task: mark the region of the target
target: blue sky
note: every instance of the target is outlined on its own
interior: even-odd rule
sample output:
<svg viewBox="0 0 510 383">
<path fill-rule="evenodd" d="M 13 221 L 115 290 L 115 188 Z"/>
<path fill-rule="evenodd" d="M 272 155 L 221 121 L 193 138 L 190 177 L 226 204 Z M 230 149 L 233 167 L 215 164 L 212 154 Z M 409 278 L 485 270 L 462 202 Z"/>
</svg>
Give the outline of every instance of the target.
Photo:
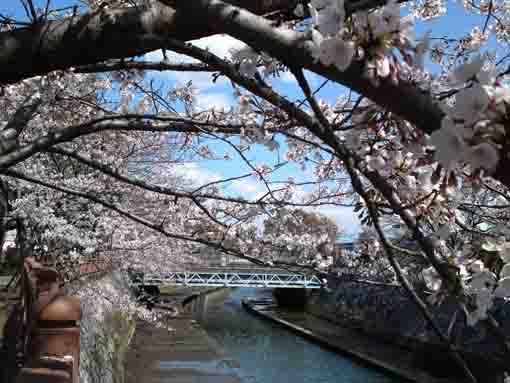
<svg viewBox="0 0 510 383">
<path fill-rule="evenodd" d="M 222 80 L 213 85 L 210 73 L 153 73 L 149 74 L 152 78 L 168 87 L 192 81 L 195 86 L 201 90 L 198 102 L 199 108 L 207 108 L 213 106 L 229 108 L 238 106 L 232 88 L 228 81 Z M 481 18 L 477 16 L 466 17 L 466 13 L 457 2 L 450 1 L 447 3 L 448 11 L 447 16 L 427 22 L 418 23 L 415 30 L 418 38 L 428 30 L 432 30 L 432 37 L 455 36 L 470 32 L 475 25 L 480 25 Z M 237 158 L 232 150 L 228 150 L 227 144 L 214 144 L 213 148 L 219 152 L 229 151 L 234 161 L 204 160 L 191 164 L 186 164 L 183 169 L 190 177 L 200 182 L 206 182 L 213 179 L 230 177 L 250 172 L 249 167 Z M 353 234 L 359 230 L 359 224 L 356 217 L 349 208 L 332 208 L 320 208 L 320 212 L 331 217 L 348 233 Z M 229 48 L 242 46 L 235 40 L 222 34 L 196 42 L 200 46 L 208 49 L 222 57 L 229 55 Z M 253 198 L 264 190 L 262 183 L 252 177 L 231 184 L 227 193 L 241 195 L 247 198 Z M 291 99 L 302 99 L 302 95 L 290 73 L 282 73 L 282 77 L 269 80 L 277 91 Z M 297 181 L 306 180 L 313 170 L 310 166 L 304 173 L 295 166 L 288 166 L 274 174 L 273 179 L 285 180 L 291 176 Z M 247 156 L 254 165 L 265 163 L 270 164 L 275 162 L 275 153 L 265 150 L 261 146 L 247 152 Z M 25 19 L 25 14 L 18 0 L 2 0 L 0 7 L 0 13 L 20 19 Z M 329 83 L 318 93 L 318 97 L 333 103 L 341 96 L 346 94 L 347 90 L 339 85 Z M 52 6 L 56 8 L 77 4 L 77 0 L 52 0 Z M 322 77 L 312 74 L 307 74 L 308 78 L 313 88 L 317 88 L 323 81 Z M 144 58 L 157 61 L 161 59 L 161 52 L 153 52 Z M 171 61 L 190 61 L 182 56 L 170 55 Z M 34 0 L 35 4 L 42 7 L 46 4 L 46 0 Z M 496 47 L 493 37 L 485 49 Z M 284 142 L 280 141 L 281 147 L 280 157 L 283 157 Z"/>
<path fill-rule="evenodd" d="M 184 84 L 190 81 L 201 90 L 200 95 L 196 98 L 200 109 L 210 107 L 238 108 L 238 102 L 234 96 L 232 87 L 228 81 L 224 80 L 213 84 L 209 73 L 200 74 L 189 72 L 179 72 L 165 73 L 153 72 L 151 75 L 155 81 L 172 85 Z M 251 172 L 251 170 L 226 144 L 216 143 L 211 147 L 219 153 L 228 152 L 233 159 L 232 161 L 210 160 L 201 160 L 193 167 L 192 178 L 208 179 L 227 178 Z M 351 234 L 357 233 L 360 224 L 350 208 L 330 206 L 312 209 L 327 215 L 334 219 L 342 229 Z M 225 34 L 193 42 L 203 48 L 206 48 L 219 56 L 224 57 L 229 55 L 229 48 L 241 47 L 243 44 Z M 244 154 L 254 166 L 265 164 L 276 164 L 278 156 L 283 162 L 286 146 L 283 140 L 279 139 L 280 148 L 279 153 L 267 151 L 262 145 L 254 145 L 252 149 Z M 265 185 L 254 177 L 250 177 L 230 184 L 226 191 L 230 195 L 240 195 L 246 198 L 253 198 L 265 191 Z M 275 90 L 293 100 L 301 100 L 303 97 L 292 75 L 287 72 L 282 72 L 280 78 L 268 78 Z M 309 163 L 304 173 L 296 164 L 290 164 L 275 172 L 271 178 L 272 181 L 280 180 L 285 182 L 290 176 L 297 182 L 313 180 L 313 167 Z M 345 90 L 333 84 L 328 84 L 318 93 L 319 97 L 333 102 L 339 97 L 344 94 Z M 312 73 L 308 73 L 307 77 L 311 86 L 315 89 L 321 85 L 324 79 Z M 166 53 L 171 62 L 191 62 L 185 56 Z M 157 51 L 147 55 L 145 59 L 158 61 L 162 59 L 161 53 Z M 233 142 L 239 142 L 234 137 Z M 308 187 L 303 191 L 310 191 Z"/>
</svg>

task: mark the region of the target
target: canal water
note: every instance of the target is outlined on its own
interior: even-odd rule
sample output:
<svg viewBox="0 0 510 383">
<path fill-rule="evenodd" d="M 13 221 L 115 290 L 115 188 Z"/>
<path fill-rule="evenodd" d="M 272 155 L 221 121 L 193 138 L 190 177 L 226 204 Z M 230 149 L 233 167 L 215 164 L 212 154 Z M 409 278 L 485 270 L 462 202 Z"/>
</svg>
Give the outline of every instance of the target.
<svg viewBox="0 0 510 383">
<path fill-rule="evenodd" d="M 243 383 L 401 383 L 400 379 L 328 350 L 300 337 L 277 325 L 248 313 L 243 308 L 240 301 L 244 298 L 271 299 L 271 290 L 240 288 L 233 290 L 221 290 L 199 300 L 193 309 L 195 318 L 217 344 L 228 354 L 240 364 L 235 368 Z"/>
</svg>

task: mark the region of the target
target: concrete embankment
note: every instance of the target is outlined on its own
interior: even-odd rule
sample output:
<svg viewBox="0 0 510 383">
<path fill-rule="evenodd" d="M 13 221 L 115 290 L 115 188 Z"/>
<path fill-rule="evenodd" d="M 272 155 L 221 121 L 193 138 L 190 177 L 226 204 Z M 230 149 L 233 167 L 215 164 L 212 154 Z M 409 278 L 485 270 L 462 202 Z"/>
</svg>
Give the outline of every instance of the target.
<svg viewBox="0 0 510 383">
<path fill-rule="evenodd" d="M 167 327 L 156 327 L 153 323 L 143 322 L 139 323 L 127 357 L 126 370 L 126 383 L 158 383 L 162 382 L 183 383 L 236 383 L 240 382 L 236 370 L 239 366 L 237 362 L 224 353 L 191 316 L 191 314 L 184 311 L 182 307 L 198 296 L 215 291 L 211 289 L 201 291 L 184 289 L 163 297 L 164 304 L 159 305 L 159 310 L 170 307 L 174 308 L 173 315 L 164 320 Z"/>
<path fill-rule="evenodd" d="M 408 380 L 423 383 L 439 383 L 454 382 L 451 380 L 439 379 L 428 374 L 415 366 L 411 355 L 403 349 L 381 342 L 377 342 L 373 339 L 354 330 L 341 327 L 330 322 L 316 317 L 299 310 L 293 311 L 279 308 L 274 304 L 267 301 L 243 300 L 243 305 L 248 311 L 286 327 L 297 334 L 338 352 L 346 354 Z"/>
<path fill-rule="evenodd" d="M 336 277 L 332 275 L 328 277 L 327 289 L 314 290 L 307 294 L 304 310 L 311 315 L 332 323 L 340 327 L 354 330 L 368 337 L 404 350 L 412 357 L 414 366 L 436 377 L 462 380 L 466 379 L 464 373 L 445 345 L 425 319 L 421 311 L 402 287 L 398 285 L 356 279 L 356 275 Z M 493 328 L 485 321 L 481 321 L 474 326 L 469 326 L 462 311 L 453 298 L 446 297 L 439 303 L 428 306 L 442 334 L 449 334 L 451 341 L 462 356 L 478 381 L 485 383 L 502 383 L 504 379 L 503 372 L 508 369 L 507 340 L 510 335 L 510 303 L 503 301 L 495 301 L 490 313 L 501 326 Z M 428 291 L 417 291 L 425 301 L 429 298 Z"/>
</svg>

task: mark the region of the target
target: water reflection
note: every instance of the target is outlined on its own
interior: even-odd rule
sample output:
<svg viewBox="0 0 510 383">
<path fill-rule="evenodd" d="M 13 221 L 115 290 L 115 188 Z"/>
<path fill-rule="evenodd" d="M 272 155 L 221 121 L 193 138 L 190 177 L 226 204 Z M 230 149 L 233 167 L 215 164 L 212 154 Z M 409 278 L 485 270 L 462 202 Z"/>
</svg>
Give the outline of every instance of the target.
<svg viewBox="0 0 510 383">
<path fill-rule="evenodd" d="M 255 297 L 259 299 L 270 296 L 271 291 L 256 289 L 237 289 L 235 290 L 224 290 L 208 296 L 195 304 L 196 318 L 216 342 L 229 354 L 241 364 L 239 372 L 244 383 L 311 383 L 322 382 L 359 383 L 395 383 L 401 381 L 376 370 L 374 370 L 342 356 L 324 349 L 276 325 L 247 313 L 241 306 L 241 299 L 245 297 Z"/>
</svg>

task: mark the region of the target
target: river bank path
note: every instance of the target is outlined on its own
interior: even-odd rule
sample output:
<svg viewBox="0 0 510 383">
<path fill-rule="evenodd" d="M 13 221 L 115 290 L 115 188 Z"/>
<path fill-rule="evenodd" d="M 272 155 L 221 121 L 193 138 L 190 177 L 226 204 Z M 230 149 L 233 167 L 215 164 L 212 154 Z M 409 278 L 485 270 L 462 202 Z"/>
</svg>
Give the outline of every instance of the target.
<svg viewBox="0 0 510 383">
<path fill-rule="evenodd" d="M 162 297 L 166 307 L 178 312 L 177 316 L 165 318 L 165 322 L 170 331 L 165 327 L 157 327 L 152 323 L 139 321 L 127 355 L 125 368 L 126 378 L 125 383 L 241 383 L 235 370 L 239 367 L 237 362 L 221 351 L 220 347 L 213 341 L 193 318 L 191 313 L 186 312 L 182 307 L 184 301 L 198 294 L 205 293 L 216 289 L 174 288 Z M 162 307 L 159 309 L 164 313 L 169 311 Z"/>
<path fill-rule="evenodd" d="M 184 313 L 166 321 L 173 331 L 163 328 L 158 328 L 151 323 L 139 322 L 126 361 L 126 383 L 161 383 L 165 382 L 180 383 L 239 383 L 240 381 L 235 371 L 237 363 L 219 350 L 205 332 L 188 314 Z"/>
</svg>

